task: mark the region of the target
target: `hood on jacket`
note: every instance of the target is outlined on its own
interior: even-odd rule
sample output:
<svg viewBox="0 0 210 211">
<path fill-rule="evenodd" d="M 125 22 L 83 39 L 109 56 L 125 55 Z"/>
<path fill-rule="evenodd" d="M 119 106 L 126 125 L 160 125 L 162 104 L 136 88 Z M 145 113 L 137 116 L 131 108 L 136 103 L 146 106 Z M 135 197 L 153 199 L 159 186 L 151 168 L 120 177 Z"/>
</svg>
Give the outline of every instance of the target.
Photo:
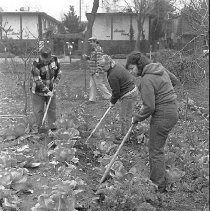
<svg viewBox="0 0 210 211">
<path fill-rule="evenodd" d="M 143 70 L 142 73 L 141 77 L 142 77 L 146 74 L 161 75 L 163 75 L 164 71 L 165 68 L 161 65 L 163 64 L 157 63 L 151 63 L 147 65 L 146 65 Z"/>
</svg>

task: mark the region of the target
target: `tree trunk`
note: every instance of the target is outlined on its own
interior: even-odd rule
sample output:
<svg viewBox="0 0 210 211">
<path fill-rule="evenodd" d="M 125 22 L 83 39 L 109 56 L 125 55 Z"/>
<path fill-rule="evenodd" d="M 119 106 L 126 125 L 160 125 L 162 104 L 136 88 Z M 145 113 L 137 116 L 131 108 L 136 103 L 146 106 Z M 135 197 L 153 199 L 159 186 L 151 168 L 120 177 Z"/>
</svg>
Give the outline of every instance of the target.
<svg viewBox="0 0 210 211">
<path fill-rule="evenodd" d="M 25 105 L 24 106 L 23 113 L 26 114 L 27 112 L 28 103 L 27 94 L 27 89 L 26 85 L 27 77 L 27 63 L 28 62 L 24 61 L 24 75 L 23 88 L 25 100 Z"/>
<path fill-rule="evenodd" d="M 89 16 L 87 28 L 87 30 L 85 34 L 84 52 L 86 55 L 88 51 L 88 38 L 91 37 L 92 33 L 92 29 L 95 19 L 96 15 L 99 5 L 99 0 L 94 0 L 92 9 L 91 14 L 91 16 Z"/>
<path fill-rule="evenodd" d="M 140 49 L 139 48 L 140 44 L 140 40 L 143 28 L 142 19 L 140 12 L 137 16 L 137 23 L 138 31 L 137 38 L 135 46 L 135 50 L 139 51 Z"/>
<path fill-rule="evenodd" d="M 139 49 L 141 37 L 143 37 L 143 27 L 145 20 L 146 14 L 138 13 L 137 18 L 138 33 L 135 47 L 135 50 L 139 51 L 140 50 L 141 52 L 141 49 Z"/>
</svg>

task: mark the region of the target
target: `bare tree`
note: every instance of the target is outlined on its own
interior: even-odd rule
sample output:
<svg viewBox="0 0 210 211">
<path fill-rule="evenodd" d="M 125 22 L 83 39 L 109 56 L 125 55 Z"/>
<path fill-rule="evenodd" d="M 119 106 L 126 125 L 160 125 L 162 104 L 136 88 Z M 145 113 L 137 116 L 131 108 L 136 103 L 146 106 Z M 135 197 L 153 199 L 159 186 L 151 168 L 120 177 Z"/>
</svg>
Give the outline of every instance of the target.
<svg viewBox="0 0 210 211">
<path fill-rule="evenodd" d="M 196 49 L 197 51 L 201 51 L 202 50 L 204 46 L 209 48 L 209 41 L 208 43 L 209 35 L 209 1 L 207 0 L 191 0 L 189 1 L 183 0 L 184 7 L 181 11 L 182 17 L 186 20 L 188 25 L 191 27 L 191 31 L 196 35 L 196 38 L 195 38 L 198 42 L 197 41 Z"/>
<path fill-rule="evenodd" d="M 99 0 L 94 0 L 92 9 L 91 14 L 88 18 L 88 22 L 87 29 L 85 36 L 84 51 L 85 55 L 86 54 L 88 50 L 88 46 L 87 43 L 89 42 L 87 42 L 89 37 L 91 37 L 92 33 L 92 29 L 95 19 L 97 11 L 99 7 Z"/>
<path fill-rule="evenodd" d="M 38 38 L 33 35 L 26 26 L 26 36 L 28 39 L 25 43 L 25 46 L 22 46 L 22 49 L 20 49 L 19 56 L 22 62 L 21 63 L 16 61 L 12 58 L 10 59 L 12 67 L 12 73 L 17 76 L 17 84 L 20 85 L 23 91 L 24 95 L 24 107 L 22 111 L 24 115 L 27 115 L 27 111 L 29 110 L 30 101 L 28 96 L 29 90 L 30 74 L 30 70 L 31 60 L 34 55 L 36 55 L 37 49 L 38 51 Z M 30 36 L 29 35 L 33 36 L 35 40 L 37 40 L 35 43 L 31 44 L 29 44 L 29 38 Z M 25 71 L 19 71 L 18 68 L 21 68 L 22 70 L 22 64 L 23 66 L 23 70 Z M 18 37 L 19 39 L 21 38 L 19 37 Z"/>
<path fill-rule="evenodd" d="M 125 11 L 134 11 L 137 15 L 137 19 L 136 17 L 137 22 L 138 32 L 135 47 L 136 50 L 138 50 L 140 42 L 140 40 L 144 38 L 144 31 L 143 27 L 145 22 L 146 17 L 148 17 L 148 16 L 152 10 L 154 5 L 154 0 L 132 0 L 132 3 L 129 3 L 131 2 L 127 0 L 123 0 L 126 5 L 127 5 L 126 8 L 122 9 Z M 109 0 L 105 1 L 110 3 L 108 4 L 111 5 L 111 1 Z M 116 3 L 116 2 L 120 2 L 120 0 L 115 0 L 115 5 Z"/>
<path fill-rule="evenodd" d="M 5 24 L 2 26 L 0 26 L 0 28 L 4 31 L 6 39 L 7 37 L 8 39 L 8 33 L 12 31 L 13 31 L 12 26 L 11 25 L 7 27 L 8 22 L 7 21 L 3 23 Z"/>
<path fill-rule="evenodd" d="M 190 43 L 194 42 L 194 53 L 192 57 L 192 61 L 195 65 L 196 67 L 196 73 L 197 75 L 201 75 L 201 79 L 203 78 L 204 80 L 202 84 L 204 85 L 205 89 L 204 94 L 208 89 L 209 83 L 208 74 L 207 74 L 209 67 L 209 60 L 203 52 L 203 50 L 205 50 L 209 53 L 209 1 L 207 0 L 188 0 L 190 1 L 183 0 L 184 7 L 181 11 L 182 16 L 183 16 L 191 28 L 195 35 L 195 37 L 190 40 Z M 185 49 L 185 45 L 182 50 L 184 51 Z"/>
<path fill-rule="evenodd" d="M 118 3 L 118 5 L 123 5 L 122 7 L 118 7 L 118 9 L 120 8 L 122 13 L 123 12 L 129 12 L 129 13 L 133 12 L 137 14 L 136 21 L 137 19 L 138 32 L 136 42 L 135 49 L 138 50 L 140 42 L 145 37 L 144 30 L 144 25 L 146 18 L 152 14 L 153 18 L 156 19 L 156 23 L 158 22 L 153 30 L 153 31 L 157 31 L 160 32 L 163 34 L 165 33 L 163 32 L 165 19 L 167 19 L 167 15 L 169 11 L 170 13 L 176 0 L 115 0 L 114 2 L 111 0 L 104 0 L 105 4 L 106 2 L 105 7 L 112 8 L 112 5 Z M 157 41 L 161 36 L 160 33 L 156 36 L 157 34 L 156 32 L 156 35 L 152 34 L 156 37 Z M 132 26 L 129 27 L 132 28 Z M 162 29 L 162 31 L 159 30 Z"/>
<path fill-rule="evenodd" d="M 85 31 L 85 39 L 83 51 L 84 54 L 88 54 L 88 37 L 89 39 L 92 35 L 92 28 L 95 20 L 96 14 L 98 10 L 99 6 L 99 0 L 94 0 L 92 8 L 91 15 L 89 16 L 87 16 L 88 21 L 86 33 Z M 87 65 L 85 61 L 85 60 L 82 59 L 82 55 L 81 58 L 81 67 L 82 65 L 84 70 L 85 76 L 85 93 L 87 89 L 87 84 L 86 80 L 87 72 L 86 74 L 87 69 L 86 67 Z"/>
<path fill-rule="evenodd" d="M 5 42 L 6 40 L 4 47 L 5 45 L 5 63 L 7 63 L 7 55 L 8 41 L 8 33 L 13 31 L 11 24 L 10 26 L 6 26 L 9 24 L 7 23 L 9 22 L 5 21 L 2 27 L 0 24 L 0 28 L 5 34 Z"/>
<path fill-rule="evenodd" d="M 138 33 L 136 42 L 135 49 L 138 50 L 141 38 L 144 38 L 144 33 L 143 26 L 145 22 L 146 17 L 148 16 L 151 11 L 153 7 L 154 0 L 134 0 L 134 7 L 135 11 L 137 14 L 137 19 Z"/>
</svg>

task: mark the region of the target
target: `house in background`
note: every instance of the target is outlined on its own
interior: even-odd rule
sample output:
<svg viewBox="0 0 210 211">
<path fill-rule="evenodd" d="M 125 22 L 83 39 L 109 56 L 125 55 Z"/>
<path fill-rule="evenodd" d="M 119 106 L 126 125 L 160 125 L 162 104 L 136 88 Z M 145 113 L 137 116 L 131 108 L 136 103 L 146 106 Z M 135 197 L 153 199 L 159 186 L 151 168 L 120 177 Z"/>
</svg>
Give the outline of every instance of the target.
<svg viewBox="0 0 210 211">
<path fill-rule="evenodd" d="M 58 33 L 59 29 L 59 27 L 61 24 L 59 21 L 43 12 L 17 11 L 19 12 L 2 12 L 4 11 L 0 12 L 0 39 L 2 40 L 6 38 L 9 38 L 17 40 L 36 39 L 42 39 L 47 31 L 50 27 L 52 28 L 54 33 Z"/>
<path fill-rule="evenodd" d="M 20 53 L 25 51 L 27 45 L 27 49 L 33 49 L 38 47 L 40 49 L 44 44 L 50 35 L 59 33 L 62 26 L 59 21 L 43 12 L 29 11 L 29 7 L 26 11 L 24 8 L 21 8 L 20 11 L 11 12 L 7 12 L 1 11 L 0 14 L 0 52 L 8 51 L 16 55 L 20 54 Z M 53 43 L 50 39 L 48 46 L 54 47 Z"/>
<path fill-rule="evenodd" d="M 137 15 L 136 13 L 128 12 L 122 13 L 124 12 L 111 12 L 107 13 L 97 13 L 95 19 L 94 24 L 92 28 L 92 36 L 97 38 L 104 48 L 108 53 L 112 54 L 112 51 L 119 51 L 120 54 L 122 51 L 126 51 L 126 49 L 129 51 L 133 49 L 137 38 L 138 30 L 137 22 L 136 17 L 137 19 Z M 150 24 L 152 16 L 148 15 L 145 20 L 143 27 L 143 31 L 144 37 L 145 40 L 149 40 L 150 34 Z M 90 13 L 86 13 L 87 18 L 88 20 L 91 18 L 92 14 Z"/>
</svg>

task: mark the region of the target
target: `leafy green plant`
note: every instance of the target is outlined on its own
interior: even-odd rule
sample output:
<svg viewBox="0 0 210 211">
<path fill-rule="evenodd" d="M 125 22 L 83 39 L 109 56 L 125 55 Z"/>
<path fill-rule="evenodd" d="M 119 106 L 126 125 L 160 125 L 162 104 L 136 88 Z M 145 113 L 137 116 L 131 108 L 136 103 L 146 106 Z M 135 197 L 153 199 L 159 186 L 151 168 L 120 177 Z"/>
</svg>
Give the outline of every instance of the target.
<svg viewBox="0 0 210 211">
<path fill-rule="evenodd" d="M 11 158 L 11 156 L 5 153 L 1 153 L 0 158 L 0 201 L 2 201 L 2 207 L 5 209 L 13 209 L 18 210 L 19 205 L 21 201 L 19 199 L 15 194 L 26 189 L 27 187 L 27 170 L 23 168 L 12 168 L 13 165 L 18 163 L 13 163 L 14 159 Z"/>
</svg>

